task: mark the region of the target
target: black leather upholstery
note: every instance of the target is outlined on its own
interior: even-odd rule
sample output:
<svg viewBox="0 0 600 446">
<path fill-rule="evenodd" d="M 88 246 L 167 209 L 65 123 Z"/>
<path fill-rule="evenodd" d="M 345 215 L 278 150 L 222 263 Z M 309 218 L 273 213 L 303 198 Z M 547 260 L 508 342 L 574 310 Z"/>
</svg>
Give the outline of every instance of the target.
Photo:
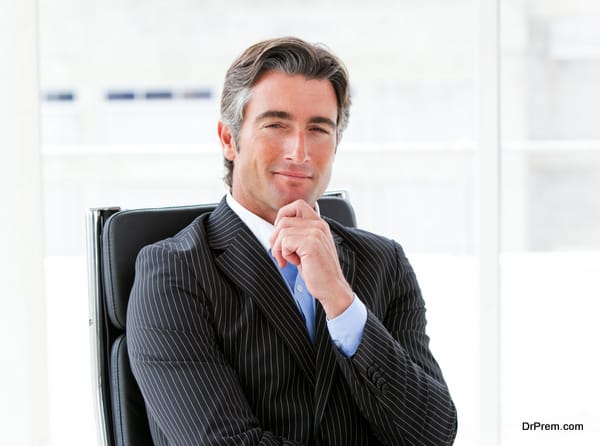
<svg viewBox="0 0 600 446">
<path fill-rule="evenodd" d="M 111 354 L 111 370 L 110 374 L 112 407 L 113 411 L 113 425 L 115 444 L 119 446 L 144 445 L 152 445 L 152 440 L 148 424 L 146 410 L 144 402 L 134 377 L 131 371 L 130 366 L 125 335 L 120 335 L 113 344 Z"/>
<path fill-rule="evenodd" d="M 104 288 L 106 295 L 107 312 L 112 325 L 119 330 L 124 330 L 128 297 L 133 283 L 136 257 L 141 248 L 147 245 L 172 236 L 189 224 L 197 217 L 203 213 L 212 211 L 217 205 L 205 205 L 199 206 L 129 210 L 119 212 L 111 216 L 105 223 L 102 245 L 103 254 Z"/>
<path fill-rule="evenodd" d="M 145 406 L 139 390 L 130 369 L 125 334 L 127 304 L 134 277 L 136 256 L 142 247 L 174 235 L 203 213 L 212 211 L 216 204 L 195 206 L 113 211 L 107 212 L 105 223 L 98 230 L 99 254 L 101 290 L 96 298 L 101 300 L 99 307 L 103 309 L 97 323 L 102 327 L 98 362 L 100 367 L 102 402 L 100 410 L 107 436 L 108 446 L 151 446 L 152 442 L 148 425 Z M 324 196 L 319 200 L 320 214 L 334 219 L 348 226 L 356 226 L 355 215 L 349 202 L 339 196 Z"/>
</svg>

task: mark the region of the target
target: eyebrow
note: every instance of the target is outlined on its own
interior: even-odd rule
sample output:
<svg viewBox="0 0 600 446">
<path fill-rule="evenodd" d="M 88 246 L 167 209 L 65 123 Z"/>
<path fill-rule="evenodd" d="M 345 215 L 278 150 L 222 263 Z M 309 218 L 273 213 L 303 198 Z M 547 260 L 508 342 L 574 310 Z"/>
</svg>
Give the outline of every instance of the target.
<svg viewBox="0 0 600 446">
<path fill-rule="evenodd" d="M 292 120 L 293 116 L 289 113 L 284 111 L 274 110 L 268 110 L 258 115 L 255 120 L 256 122 L 260 121 L 264 119 L 273 118 L 288 120 Z M 333 129 L 337 128 L 336 127 L 336 123 L 330 119 L 325 117 L 319 116 L 314 116 L 309 119 L 309 123 L 316 124 L 323 124 L 327 125 Z"/>
</svg>

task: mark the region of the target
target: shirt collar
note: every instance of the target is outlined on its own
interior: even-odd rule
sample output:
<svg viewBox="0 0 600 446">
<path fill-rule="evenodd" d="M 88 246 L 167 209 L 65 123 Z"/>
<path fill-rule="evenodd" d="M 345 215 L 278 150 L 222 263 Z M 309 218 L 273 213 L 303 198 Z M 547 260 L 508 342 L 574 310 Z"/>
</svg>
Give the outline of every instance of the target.
<svg viewBox="0 0 600 446">
<path fill-rule="evenodd" d="M 269 240 L 274 231 L 275 227 L 270 223 L 248 210 L 235 200 L 231 193 L 227 193 L 226 200 L 227 203 L 232 210 L 246 225 L 259 241 L 267 252 L 270 248 Z"/>
<path fill-rule="evenodd" d="M 265 249 L 267 252 L 270 248 L 270 239 L 275 229 L 273 225 L 250 211 L 244 207 L 228 192 L 226 196 L 226 202 L 232 210 L 250 230 Z M 318 203 L 315 203 L 315 210 L 320 215 Z"/>
</svg>

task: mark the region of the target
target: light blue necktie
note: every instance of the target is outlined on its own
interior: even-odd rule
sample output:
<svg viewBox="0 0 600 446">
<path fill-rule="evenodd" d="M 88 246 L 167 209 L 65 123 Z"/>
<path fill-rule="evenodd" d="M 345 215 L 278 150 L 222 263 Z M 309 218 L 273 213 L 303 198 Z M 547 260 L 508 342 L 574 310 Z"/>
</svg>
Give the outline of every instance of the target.
<svg viewBox="0 0 600 446">
<path fill-rule="evenodd" d="M 315 332 L 315 301 L 313 297 L 308 291 L 306 286 L 296 266 L 289 262 L 281 269 L 275 260 L 276 267 L 278 267 L 282 275 L 286 281 L 299 308 L 304 318 L 310 339 L 314 344 Z"/>
</svg>

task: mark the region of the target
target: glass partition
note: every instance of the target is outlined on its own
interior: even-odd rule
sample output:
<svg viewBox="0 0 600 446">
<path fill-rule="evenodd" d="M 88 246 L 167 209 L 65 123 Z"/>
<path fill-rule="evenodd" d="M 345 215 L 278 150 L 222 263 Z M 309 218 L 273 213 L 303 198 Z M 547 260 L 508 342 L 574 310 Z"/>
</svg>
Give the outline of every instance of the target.
<svg viewBox="0 0 600 446">
<path fill-rule="evenodd" d="M 600 364 L 595 345 L 600 336 L 597 321 L 600 291 L 600 153 L 600 4 L 594 0 L 571 2 L 559 0 L 512 0 L 502 2 L 502 255 L 501 259 L 502 319 L 502 445 L 596 445 L 600 439 L 598 408 Z"/>
</svg>

